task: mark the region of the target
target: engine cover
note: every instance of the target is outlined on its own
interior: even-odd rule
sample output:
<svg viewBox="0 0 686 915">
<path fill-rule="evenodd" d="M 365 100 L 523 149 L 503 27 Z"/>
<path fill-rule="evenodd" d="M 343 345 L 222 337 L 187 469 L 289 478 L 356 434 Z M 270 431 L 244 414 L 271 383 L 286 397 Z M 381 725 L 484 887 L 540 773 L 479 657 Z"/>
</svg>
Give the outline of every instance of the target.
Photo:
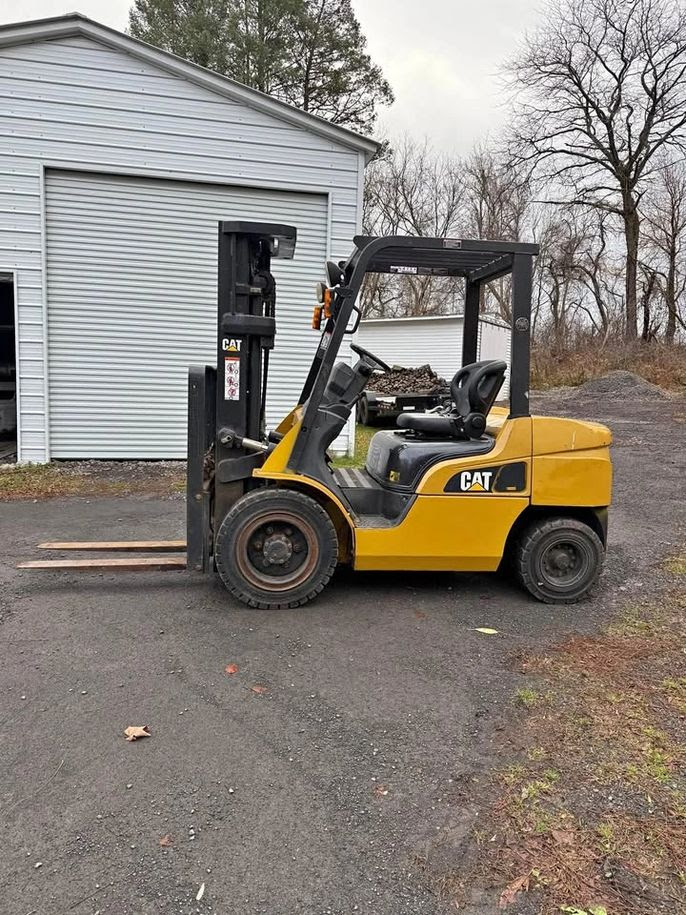
<svg viewBox="0 0 686 915">
<path fill-rule="evenodd" d="M 372 437 L 368 452 L 366 466 L 368 473 L 381 484 L 406 491 L 414 491 L 426 471 L 436 463 L 447 460 L 452 460 L 489 453 L 494 446 L 494 439 L 487 434 L 478 440 L 435 439 L 398 431 L 379 431 Z"/>
</svg>

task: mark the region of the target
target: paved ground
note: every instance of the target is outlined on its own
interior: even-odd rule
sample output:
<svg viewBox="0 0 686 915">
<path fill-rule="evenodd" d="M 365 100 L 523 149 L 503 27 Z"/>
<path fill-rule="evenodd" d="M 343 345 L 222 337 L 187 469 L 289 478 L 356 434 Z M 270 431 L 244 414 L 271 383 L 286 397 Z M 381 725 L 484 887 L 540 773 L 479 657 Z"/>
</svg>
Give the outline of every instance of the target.
<svg viewBox="0 0 686 915">
<path fill-rule="evenodd" d="M 182 537 L 184 506 L 180 498 L 25 502 L 0 505 L 0 652 L 0 800 L 3 852 L 0 858 L 0 911 L 14 915 L 74 913 L 219 913 L 285 915 L 439 913 L 442 907 L 423 882 L 416 858 L 448 862 L 467 824 L 459 803 L 465 782 L 486 769 L 514 691 L 523 682 L 510 660 L 516 651 L 553 642 L 570 632 L 595 628 L 635 593 L 655 586 L 657 561 L 683 541 L 685 532 L 686 405 L 619 398 L 606 405 L 583 399 L 565 405 L 548 396 L 545 407 L 604 419 L 615 429 L 616 496 L 607 569 L 599 595 L 587 604 L 561 610 L 534 603 L 496 576 L 341 575 L 315 605 L 281 614 L 254 612 L 233 604 L 216 584 L 182 574 L 84 578 L 66 574 L 29 575 L 13 569 L 44 538 Z M 124 727 L 148 724 L 154 737 L 133 744 L 123 740 Z M 502 635 L 488 637 L 473 630 L 494 626 Z M 240 667 L 233 677 L 223 671 L 232 662 Z M 477 911 L 496 912 L 488 900 Z"/>
</svg>

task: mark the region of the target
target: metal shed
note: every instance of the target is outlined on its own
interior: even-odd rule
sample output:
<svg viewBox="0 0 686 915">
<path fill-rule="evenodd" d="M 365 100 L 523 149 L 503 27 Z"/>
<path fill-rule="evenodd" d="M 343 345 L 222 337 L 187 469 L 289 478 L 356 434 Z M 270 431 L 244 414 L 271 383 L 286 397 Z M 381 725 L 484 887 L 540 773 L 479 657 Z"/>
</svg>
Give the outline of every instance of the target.
<svg viewBox="0 0 686 915">
<path fill-rule="evenodd" d="M 448 315 L 404 318 L 366 319 L 361 322 L 357 335 L 357 342 L 390 364 L 414 367 L 429 364 L 435 372 L 449 381 L 461 366 L 464 319 L 462 315 Z M 499 396 L 502 400 L 509 395 L 509 375 L 511 340 L 510 327 L 494 318 L 482 315 L 479 320 L 478 347 L 477 359 L 501 359 L 507 362 L 508 368 L 505 382 Z"/>
<path fill-rule="evenodd" d="M 377 144 L 76 14 L 0 28 L 0 130 L 0 275 L 13 280 L 14 296 L 19 460 L 30 461 L 77 457 L 164 458 L 184 456 L 187 365 L 213 360 L 216 304 L 216 235 L 218 219 L 255 219 L 296 225 L 299 235 L 295 261 L 278 261 L 281 311 L 267 421 L 274 423 L 295 399 L 319 336 L 308 331 L 314 281 L 321 277 L 325 258 L 347 256 L 352 237 L 360 229 L 364 167 Z"/>
</svg>

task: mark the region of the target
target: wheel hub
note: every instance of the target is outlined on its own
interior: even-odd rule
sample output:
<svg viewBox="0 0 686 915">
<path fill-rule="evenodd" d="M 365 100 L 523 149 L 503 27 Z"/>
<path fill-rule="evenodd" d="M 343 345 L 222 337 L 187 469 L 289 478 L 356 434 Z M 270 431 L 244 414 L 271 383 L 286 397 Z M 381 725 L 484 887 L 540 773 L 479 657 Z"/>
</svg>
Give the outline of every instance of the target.
<svg viewBox="0 0 686 915">
<path fill-rule="evenodd" d="M 549 548 L 543 557 L 543 570 L 551 580 L 564 583 L 576 577 L 582 564 L 582 557 L 577 546 L 571 543 L 557 543 Z"/>
<path fill-rule="evenodd" d="M 292 512 L 277 510 L 252 520 L 238 538 L 236 559 L 239 569 L 245 580 L 258 587 L 272 591 L 283 591 L 296 587 L 310 575 L 317 562 L 319 554 L 316 535 L 307 521 Z"/>
<path fill-rule="evenodd" d="M 285 534 L 273 534 L 266 538 L 262 547 L 265 560 L 270 564 L 275 565 L 283 565 L 287 563 L 293 552 L 293 545 L 289 537 Z"/>
</svg>

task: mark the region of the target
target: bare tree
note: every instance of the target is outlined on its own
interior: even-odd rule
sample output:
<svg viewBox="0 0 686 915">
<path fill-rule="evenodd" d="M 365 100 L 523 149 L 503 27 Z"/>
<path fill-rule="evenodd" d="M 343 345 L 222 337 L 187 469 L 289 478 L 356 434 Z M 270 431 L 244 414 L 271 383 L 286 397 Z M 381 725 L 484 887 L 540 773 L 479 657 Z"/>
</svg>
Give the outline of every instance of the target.
<svg viewBox="0 0 686 915">
<path fill-rule="evenodd" d="M 646 201 L 644 212 L 645 235 L 648 245 L 659 254 L 661 263 L 655 268 L 656 279 L 663 297 L 667 313 L 665 338 L 669 343 L 674 342 L 678 324 L 685 325 L 680 313 L 680 304 L 686 290 L 686 271 L 684 263 L 684 247 L 686 228 L 686 170 L 683 163 L 668 163 L 657 172 L 654 193 Z"/>
<path fill-rule="evenodd" d="M 520 102 L 515 128 L 514 160 L 529 165 L 562 190 L 565 203 L 572 202 L 617 215 L 621 221 L 626 248 L 625 304 L 627 340 L 637 337 L 637 289 L 640 235 L 639 204 L 657 155 L 670 147 L 683 146 L 686 121 L 686 13 L 675 0 L 556 0 L 541 28 L 527 39 L 523 53 L 508 67 Z"/>
<path fill-rule="evenodd" d="M 369 235 L 403 235 L 445 237 L 461 233 L 463 214 L 464 180 L 460 161 L 434 152 L 426 140 L 421 143 L 405 138 L 368 166 L 365 183 L 364 229 Z M 362 295 L 363 314 L 381 316 L 409 315 L 414 316 L 450 313 L 455 311 L 459 286 L 455 280 L 426 276 L 372 276 L 366 280 Z"/>
<path fill-rule="evenodd" d="M 571 327 L 578 315 L 584 296 L 578 264 L 584 238 L 573 215 L 550 211 L 541 228 L 539 239 L 541 247 L 536 278 L 539 288 L 539 302 L 545 305 L 544 315 L 539 315 L 539 333 L 542 329 L 547 344 L 557 350 L 564 348 L 567 343 Z"/>
<path fill-rule="evenodd" d="M 480 239 L 516 241 L 520 239 L 528 209 L 530 198 L 530 185 L 526 177 L 517 173 L 507 161 L 506 157 L 480 144 L 476 147 L 464 164 L 465 192 L 464 234 Z M 497 313 L 508 322 L 511 318 L 511 286 L 510 277 L 505 277 L 487 285 L 484 289 L 481 307 L 483 311 Z"/>
<path fill-rule="evenodd" d="M 593 210 L 574 214 L 581 226 L 579 230 L 580 242 L 577 254 L 577 267 L 580 281 L 590 297 L 588 301 L 581 304 L 581 310 L 587 317 L 601 345 L 605 345 L 612 331 L 619 328 L 623 299 L 617 290 L 620 271 L 616 269 L 611 249 L 612 237 L 609 214 L 601 210 Z"/>
</svg>

